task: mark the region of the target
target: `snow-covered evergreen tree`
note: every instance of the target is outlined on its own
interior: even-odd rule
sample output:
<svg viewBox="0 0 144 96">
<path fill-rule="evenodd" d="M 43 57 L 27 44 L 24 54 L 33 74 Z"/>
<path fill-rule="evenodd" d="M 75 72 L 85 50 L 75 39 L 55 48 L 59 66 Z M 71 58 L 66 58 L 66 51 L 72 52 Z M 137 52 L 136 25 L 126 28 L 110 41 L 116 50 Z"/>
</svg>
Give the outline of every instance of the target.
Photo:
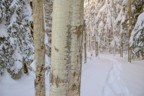
<svg viewBox="0 0 144 96">
<path fill-rule="evenodd" d="M 144 9 L 143 11 L 144 7 L 144 0 L 135 0 L 133 3 L 133 10 L 134 8 L 133 16 L 134 20 L 133 18 L 134 22 L 133 25 L 135 25 L 134 30 L 133 28 L 130 40 L 130 44 L 133 50 L 134 55 L 138 56 L 138 57 L 142 56 L 143 59 L 144 57 Z"/>
<path fill-rule="evenodd" d="M 33 58 L 34 49 L 33 46 L 33 40 L 31 32 L 29 28 L 29 27 L 32 22 L 32 13 L 30 5 L 28 0 L 4 0 L 0 1 L 0 32 L 1 30 L 0 37 L 0 73 L 2 74 L 4 71 L 4 69 L 7 69 L 10 74 L 11 74 L 12 78 L 17 79 L 21 77 L 23 65 L 25 64 L 29 64 L 32 62 Z"/>
<path fill-rule="evenodd" d="M 142 53 L 141 54 L 144 58 L 144 12 L 142 13 L 138 16 L 137 23 L 136 23 L 131 35 L 130 43 L 132 48 L 135 49 L 132 51 L 136 54 Z"/>
</svg>

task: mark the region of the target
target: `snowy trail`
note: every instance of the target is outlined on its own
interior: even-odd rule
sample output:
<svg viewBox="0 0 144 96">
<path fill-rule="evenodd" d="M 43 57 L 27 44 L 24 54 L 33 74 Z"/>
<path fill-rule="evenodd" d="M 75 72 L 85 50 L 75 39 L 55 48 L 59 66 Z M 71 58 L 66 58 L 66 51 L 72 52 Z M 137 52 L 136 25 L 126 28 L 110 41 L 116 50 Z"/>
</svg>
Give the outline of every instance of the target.
<svg viewBox="0 0 144 96">
<path fill-rule="evenodd" d="M 132 95 L 135 96 L 144 96 L 144 90 L 143 92 L 144 88 L 144 61 L 132 61 L 132 63 L 129 63 L 125 61 L 127 60 L 122 60 L 122 58 L 117 58 L 118 61 L 122 63 L 123 70 L 121 74 L 123 75 L 121 75 L 123 79 L 123 80 L 127 85 L 128 90 L 129 88 L 130 93 L 134 94 Z"/>
<path fill-rule="evenodd" d="M 132 64 L 127 62 L 127 57 L 125 58 L 121 58 L 118 56 L 116 56 L 103 54 L 96 58 L 92 57 L 92 58 L 88 60 L 87 64 L 83 64 L 82 83 L 81 96 L 144 96 L 144 90 L 143 92 L 144 86 L 144 82 L 143 84 L 144 78 L 144 61 L 134 62 Z M 94 83 L 91 83 L 92 82 Z"/>
<path fill-rule="evenodd" d="M 109 57 L 105 56 L 101 56 L 97 58 L 93 57 L 89 58 L 87 63 L 85 64 L 83 64 L 82 73 L 81 92 L 81 96 L 103 96 L 103 93 L 104 87 L 106 83 L 106 81 L 108 77 L 109 73 L 113 66 L 113 59 L 112 61 Z"/>
<path fill-rule="evenodd" d="M 143 92 L 144 86 L 144 61 L 132 62 L 131 64 L 126 61 L 126 58 L 120 58 L 119 56 L 115 56 L 111 55 L 102 54 L 98 57 L 88 57 L 87 63 L 85 65 L 84 63 L 82 69 L 81 88 L 81 95 L 79 96 L 144 96 L 144 90 Z M 0 96 L 34 96 L 34 76 L 31 75 L 25 76 L 19 80 L 16 81 L 11 79 L 9 75 L 7 74 L 1 78 L 0 79 Z M 49 85 L 48 80 L 49 82 L 48 78 L 46 83 L 47 95 L 45 96 L 50 96 L 48 95 L 49 89 Z"/>
<path fill-rule="evenodd" d="M 131 95 L 130 95 L 128 90 L 126 86 L 125 86 L 121 77 L 121 72 L 122 70 L 121 63 L 117 62 L 119 61 L 113 60 L 111 61 L 113 61 L 113 65 L 108 74 L 106 81 L 106 83 L 103 90 L 103 96 L 133 96 Z"/>
</svg>

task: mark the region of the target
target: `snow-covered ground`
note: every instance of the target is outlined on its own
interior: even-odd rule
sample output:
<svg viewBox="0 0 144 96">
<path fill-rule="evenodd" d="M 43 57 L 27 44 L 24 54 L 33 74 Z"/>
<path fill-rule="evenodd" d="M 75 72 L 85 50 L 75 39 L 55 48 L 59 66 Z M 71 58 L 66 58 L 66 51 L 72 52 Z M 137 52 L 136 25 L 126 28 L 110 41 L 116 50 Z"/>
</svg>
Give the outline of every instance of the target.
<svg viewBox="0 0 144 96">
<path fill-rule="evenodd" d="M 120 58 L 119 56 L 115 56 L 111 55 L 102 54 L 98 57 L 91 57 L 89 56 L 86 64 L 83 64 L 82 72 L 81 91 L 81 96 L 144 96 L 144 71 L 144 61 L 133 61 L 132 63 L 128 63 L 126 59 L 128 58 Z M 22 77 L 19 81 L 12 80 L 8 74 L 7 72 L 3 77 L 0 77 L 0 96 L 34 96 L 34 76 L 32 73 L 31 75 Z M 47 84 L 47 91 L 49 90 L 48 86 L 49 86 L 48 82 L 50 81 L 48 80 L 46 80 Z"/>
</svg>

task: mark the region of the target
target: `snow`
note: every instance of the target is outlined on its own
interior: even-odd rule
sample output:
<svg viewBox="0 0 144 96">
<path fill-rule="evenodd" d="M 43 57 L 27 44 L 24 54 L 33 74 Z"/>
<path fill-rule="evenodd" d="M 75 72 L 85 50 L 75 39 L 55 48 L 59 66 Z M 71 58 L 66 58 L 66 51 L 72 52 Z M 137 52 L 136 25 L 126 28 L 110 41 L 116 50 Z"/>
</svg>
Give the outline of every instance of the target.
<svg viewBox="0 0 144 96">
<path fill-rule="evenodd" d="M 143 76 L 144 68 L 144 61 L 134 61 L 131 63 L 126 63 L 125 65 L 126 60 L 123 60 L 120 58 L 117 60 L 121 63 L 123 63 L 123 70 L 121 74 L 122 74 L 123 79 L 127 85 L 127 87 L 130 91 L 132 95 L 133 94 L 132 96 L 144 96 L 144 90 L 143 92 L 144 86 L 143 82 L 144 80 L 144 74 Z"/>
<path fill-rule="evenodd" d="M 82 73 L 81 88 L 81 96 L 144 96 L 144 90 L 143 92 L 144 86 L 144 82 L 143 84 L 144 78 L 144 73 L 143 75 L 144 69 L 144 61 L 133 61 L 132 63 L 128 63 L 126 59 L 128 58 L 124 57 L 126 58 L 121 58 L 118 56 L 109 55 L 105 54 L 100 54 L 100 56 L 98 57 L 91 57 L 89 54 L 88 59 L 86 64 L 83 63 Z M 7 72 L 6 72 L 4 76 L 0 77 L 0 96 L 34 96 L 34 80 L 35 78 L 34 73 L 32 70 L 29 75 L 27 75 L 23 76 L 20 80 L 12 80 Z M 50 96 L 48 95 L 49 91 L 49 75 L 50 74 L 46 73 L 46 84 L 47 96 Z M 35 66 L 35 62 L 34 61 L 32 65 L 33 67 Z"/>
<path fill-rule="evenodd" d="M 49 44 L 48 41 L 48 37 L 46 33 L 45 36 L 44 42 L 45 44 Z"/>
<path fill-rule="evenodd" d="M 34 87 L 34 82 L 32 76 L 24 76 L 19 80 L 16 81 L 12 79 L 11 78 L 7 72 L 6 72 L 4 76 L 1 78 L 0 83 L 0 96 L 34 96 L 34 89 L 33 85 Z"/>
<path fill-rule="evenodd" d="M 133 96 L 131 95 L 130 95 L 128 90 L 127 87 L 126 87 L 121 79 L 120 73 L 122 69 L 121 68 L 121 64 L 116 61 L 113 62 L 113 67 L 111 69 L 108 75 L 107 81 L 105 86 L 104 89 L 104 96 L 118 96 L 116 95 L 121 96 Z"/>
<path fill-rule="evenodd" d="M 6 27 L 4 22 L 2 23 L 0 23 L 0 37 L 8 37 L 7 30 L 7 25 Z"/>
<path fill-rule="evenodd" d="M 81 89 L 81 96 L 102 96 L 102 92 L 107 78 L 108 73 L 112 66 L 111 62 L 112 64 L 112 62 L 106 58 L 101 58 L 101 57 L 94 59 L 96 58 L 90 58 L 89 56 L 87 63 L 85 64 L 83 64 L 82 73 Z"/>
<path fill-rule="evenodd" d="M 24 5 L 24 9 L 23 10 L 25 15 L 26 13 L 26 18 L 25 19 L 29 21 L 33 21 L 32 12 L 32 11 L 31 7 L 29 3 L 26 3 L 26 5 Z"/>
<path fill-rule="evenodd" d="M 144 61 L 133 61 L 132 63 L 128 63 L 127 60 L 127 56 L 123 57 L 125 58 L 120 58 L 119 56 L 115 55 L 116 56 L 105 54 L 101 54 L 97 57 L 94 57 L 90 55 L 92 54 L 88 54 L 87 63 L 83 63 L 82 71 L 81 86 L 81 96 L 144 96 L 144 82 L 143 84 L 144 78 Z M 116 43 L 118 47 L 119 45 L 120 47 L 120 39 L 124 38 L 120 38 L 121 34 L 125 32 L 127 32 L 126 28 L 122 25 L 126 20 L 127 9 L 123 9 L 128 6 L 127 5 L 128 0 L 116 0 L 112 2 L 111 0 L 100 1 L 98 0 L 89 4 L 88 0 L 86 4 L 85 2 L 85 7 L 87 7 L 87 12 L 85 17 L 86 23 L 89 29 L 88 31 L 90 31 L 88 35 L 93 36 L 96 30 L 97 33 L 96 36 L 99 40 L 98 41 L 100 45 L 104 46 L 107 40 L 112 39 L 109 43 L 114 48 Z M 35 62 L 34 60 L 30 66 L 29 66 L 31 70 L 29 74 L 28 75 L 24 75 L 20 80 L 13 80 L 10 75 L 6 72 L 3 76 L 0 76 L 0 96 L 34 96 L 35 94 L 34 85 L 36 66 Z M 15 8 L 16 9 L 10 19 L 10 25 L 6 26 L 4 20 L 0 25 L 0 37 L 5 37 L 5 38 L 9 36 L 7 29 L 13 26 L 13 24 L 16 25 L 17 18 L 16 10 L 17 10 L 23 6 L 18 5 L 18 0 L 13 0 L 13 1 L 9 7 L 11 8 Z M 23 25 L 27 25 L 27 20 L 31 23 L 33 19 L 31 15 L 32 15 L 32 9 L 31 9 L 29 4 L 27 2 L 25 6 L 24 4 L 22 13 L 26 16 L 21 25 L 18 26 L 22 29 L 24 27 Z M 132 35 L 130 41 L 131 45 L 133 42 L 133 38 L 136 32 L 144 27 L 144 11 L 138 18 L 137 22 L 132 32 Z M 49 69 L 50 59 L 46 54 L 45 56 L 46 82 L 46 96 L 49 96 L 49 90 L 50 86 L 49 81 Z M 13 56 L 18 57 L 17 60 L 12 68 L 13 70 L 17 68 L 16 72 L 18 72 L 22 67 L 22 53 L 18 51 L 17 50 Z M 108 32 L 106 31 L 112 29 L 113 33 L 113 35 L 111 38 L 107 37 Z M 49 37 L 45 33 L 45 42 L 44 40 L 45 45 L 50 45 L 48 41 Z M 10 43 L 11 45 L 15 44 L 15 41 L 17 41 L 17 38 L 8 38 L 10 39 Z M 139 32 L 136 36 L 136 38 L 139 38 L 142 33 L 143 32 Z M 139 42 L 138 46 L 143 46 L 143 42 Z M 17 30 L 13 28 L 12 27 L 11 31 L 14 32 Z M 50 27 L 47 27 L 45 23 L 45 30 Z M 4 44 L 1 44 L 0 49 L 2 49 L 3 45 Z M 140 48 L 136 48 L 135 50 L 140 50 Z M 116 7 L 112 6 L 114 3 Z M 99 39 L 101 39 L 100 35 L 102 36 L 102 40 Z M 26 2 L 28 1 L 26 0 L 24 1 Z M 101 5 L 100 3 L 96 2 L 101 2 Z M 28 37 L 25 38 L 29 39 Z M 128 39 L 123 39 L 126 40 Z"/>
</svg>

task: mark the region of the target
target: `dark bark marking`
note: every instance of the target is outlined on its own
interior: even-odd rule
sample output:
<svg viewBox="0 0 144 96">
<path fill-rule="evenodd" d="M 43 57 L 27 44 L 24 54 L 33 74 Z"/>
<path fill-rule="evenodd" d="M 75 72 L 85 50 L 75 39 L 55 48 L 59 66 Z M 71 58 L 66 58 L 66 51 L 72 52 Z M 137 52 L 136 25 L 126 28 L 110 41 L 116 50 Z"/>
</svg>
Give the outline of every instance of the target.
<svg viewBox="0 0 144 96">
<path fill-rule="evenodd" d="M 57 52 L 59 52 L 59 48 L 58 50 L 56 47 L 54 47 Z"/>
<path fill-rule="evenodd" d="M 55 79 L 55 83 L 58 88 L 59 86 L 60 83 L 65 83 L 64 80 L 61 79 L 57 76 Z"/>
<path fill-rule="evenodd" d="M 76 72 L 73 73 L 73 79 L 76 75 Z"/>
<path fill-rule="evenodd" d="M 54 78 L 53 71 L 52 69 L 51 74 L 50 82 L 53 86 L 54 82 Z"/>
<path fill-rule="evenodd" d="M 83 25 L 78 25 L 80 26 L 76 26 L 76 29 L 75 27 L 74 32 L 77 36 L 78 39 L 80 37 L 82 33 L 84 28 L 83 29 Z"/>
<path fill-rule="evenodd" d="M 76 84 L 73 84 L 71 88 L 71 90 L 77 90 L 77 88 Z"/>
</svg>

